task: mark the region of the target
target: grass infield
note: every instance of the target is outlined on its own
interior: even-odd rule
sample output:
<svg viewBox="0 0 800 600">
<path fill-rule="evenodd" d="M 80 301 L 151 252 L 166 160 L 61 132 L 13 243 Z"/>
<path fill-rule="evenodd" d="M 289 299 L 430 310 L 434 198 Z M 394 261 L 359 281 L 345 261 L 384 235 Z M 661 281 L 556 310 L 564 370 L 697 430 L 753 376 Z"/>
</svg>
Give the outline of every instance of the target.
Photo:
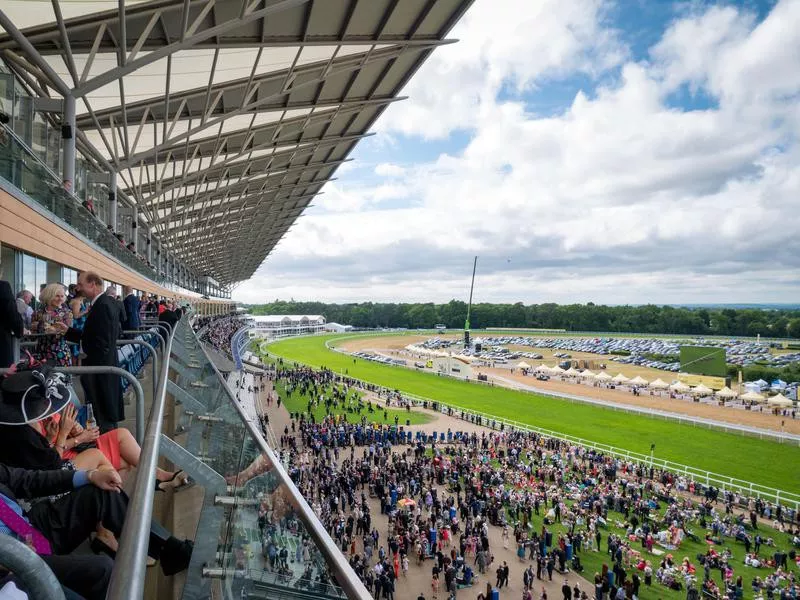
<svg viewBox="0 0 800 600">
<path fill-rule="evenodd" d="M 269 346 L 270 353 L 316 367 L 325 367 L 376 384 L 473 410 L 645 454 L 649 454 L 651 444 L 656 444 L 655 456 L 698 468 L 800 494 L 800 447 L 767 440 L 672 422 L 500 387 L 488 387 L 403 368 L 379 364 L 332 351 L 325 346 L 325 342 L 346 338 L 340 334 L 328 336 L 298 337 L 275 342 Z"/>
</svg>

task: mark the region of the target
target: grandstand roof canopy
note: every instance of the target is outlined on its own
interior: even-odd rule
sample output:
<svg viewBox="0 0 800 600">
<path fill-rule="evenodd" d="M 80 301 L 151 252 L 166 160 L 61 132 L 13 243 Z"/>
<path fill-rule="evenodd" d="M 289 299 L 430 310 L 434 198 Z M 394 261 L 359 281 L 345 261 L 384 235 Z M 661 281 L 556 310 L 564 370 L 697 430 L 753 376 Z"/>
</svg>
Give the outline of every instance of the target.
<svg viewBox="0 0 800 600">
<path fill-rule="evenodd" d="M 445 36 L 473 0 L 205 0 L 89 1 L 57 0 L 32 3 L 26 0 L 4 0 L 0 12 L 0 55 L 38 96 L 75 96 L 79 146 L 99 164 L 118 173 L 118 189 L 137 205 L 139 213 L 169 249 L 200 272 L 228 284 L 248 279 L 367 132 L 388 104 L 397 100 L 404 85 L 435 48 L 450 41 Z"/>
</svg>

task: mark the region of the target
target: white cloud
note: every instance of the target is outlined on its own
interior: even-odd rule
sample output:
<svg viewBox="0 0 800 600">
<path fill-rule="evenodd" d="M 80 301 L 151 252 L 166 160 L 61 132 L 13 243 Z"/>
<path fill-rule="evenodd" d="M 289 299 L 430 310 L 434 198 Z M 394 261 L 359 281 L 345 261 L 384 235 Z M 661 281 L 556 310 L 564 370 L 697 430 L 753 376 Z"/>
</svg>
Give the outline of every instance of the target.
<svg viewBox="0 0 800 600">
<path fill-rule="evenodd" d="M 387 163 L 380 163 L 375 167 L 374 171 L 376 175 L 386 177 L 400 177 L 404 175 L 406 171 L 403 167 L 395 164 Z"/>
<path fill-rule="evenodd" d="M 590 94 L 579 93 L 561 113 L 545 117 L 529 113 L 520 98 L 505 101 L 499 94 L 505 84 L 535 88 L 554 73 L 602 72 L 625 55 L 614 33 L 604 29 L 601 3 L 574 1 L 526 17 L 528 2 L 510 3 L 479 2 L 456 33 L 462 44 L 437 51 L 402 113 L 388 113 L 378 126 L 383 129 L 431 137 L 469 126 L 473 133 L 464 151 L 421 164 L 378 164 L 368 182 L 342 181 L 326 186 L 325 213 L 309 211 L 255 278 L 237 290 L 239 298 L 251 301 L 285 297 L 331 300 L 445 300 L 466 295 L 472 254 L 480 254 L 478 299 L 514 301 L 691 302 L 797 301 L 800 284 L 791 274 L 800 270 L 797 199 L 800 191 L 800 2 L 784 0 L 758 25 L 751 13 L 729 7 L 685 14 L 671 24 L 643 62 L 625 61 L 619 78 Z M 684 87 L 714 99 L 718 106 L 685 112 L 673 106 L 672 96 Z M 500 26 L 518 24 L 511 35 Z M 543 57 L 532 51 L 547 47 Z"/>
</svg>

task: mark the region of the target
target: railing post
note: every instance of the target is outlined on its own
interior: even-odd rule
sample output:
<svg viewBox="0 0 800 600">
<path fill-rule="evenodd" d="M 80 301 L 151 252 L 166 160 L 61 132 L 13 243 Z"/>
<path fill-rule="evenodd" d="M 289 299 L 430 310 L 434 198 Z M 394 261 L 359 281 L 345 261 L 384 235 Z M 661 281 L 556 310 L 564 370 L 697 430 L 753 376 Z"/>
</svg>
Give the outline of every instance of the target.
<svg viewBox="0 0 800 600">
<path fill-rule="evenodd" d="M 108 590 L 107 599 L 143 598 L 146 564 L 146 556 L 149 538 L 148 532 L 153 512 L 153 498 L 155 490 L 151 483 L 154 479 L 157 467 L 169 368 L 169 361 L 172 345 L 172 336 L 168 336 L 162 363 L 157 394 L 153 401 L 146 433 L 141 443 L 141 451 L 134 490 L 130 501 Z"/>
<path fill-rule="evenodd" d="M 61 586 L 52 571 L 37 554 L 26 545 L 9 535 L 1 534 L 0 539 L 0 565 L 13 573 L 20 581 L 31 600 L 64 600 L 64 595 Z"/>
<path fill-rule="evenodd" d="M 158 367 L 158 358 L 156 350 L 153 346 L 142 340 L 129 339 L 125 340 L 117 340 L 116 345 L 120 347 L 127 345 L 140 345 L 149 349 L 153 356 L 153 370 L 152 377 L 153 397 L 154 399 L 157 392 L 157 385 L 158 381 L 156 376 L 159 372 Z"/>
<path fill-rule="evenodd" d="M 64 188 L 73 195 L 75 192 L 74 188 L 75 170 L 75 155 L 76 141 L 75 100 L 74 96 L 69 94 L 64 97 L 63 106 L 62 133 L 62 148 L 63 154 L 62 177 Z"/>
</svg>

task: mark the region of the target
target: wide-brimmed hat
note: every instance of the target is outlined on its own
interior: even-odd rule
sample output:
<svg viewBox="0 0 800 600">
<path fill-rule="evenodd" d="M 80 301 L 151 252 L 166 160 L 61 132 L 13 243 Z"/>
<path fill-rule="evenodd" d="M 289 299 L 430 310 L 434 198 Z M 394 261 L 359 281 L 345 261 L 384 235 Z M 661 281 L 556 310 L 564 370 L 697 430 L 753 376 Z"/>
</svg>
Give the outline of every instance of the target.
<svg viewBox="0 0 800 600">
<path fill-rule="evenodd" d="M 0 425 L 24 425 L 38 422 L 62 411 L 74 398 L 74 392 L 70 385 L 69 375 L 55 372 L 47 365 L 42 364 L 33 369 L 16 372 L 4 378 L 0 384 Z"/>
</svg>

